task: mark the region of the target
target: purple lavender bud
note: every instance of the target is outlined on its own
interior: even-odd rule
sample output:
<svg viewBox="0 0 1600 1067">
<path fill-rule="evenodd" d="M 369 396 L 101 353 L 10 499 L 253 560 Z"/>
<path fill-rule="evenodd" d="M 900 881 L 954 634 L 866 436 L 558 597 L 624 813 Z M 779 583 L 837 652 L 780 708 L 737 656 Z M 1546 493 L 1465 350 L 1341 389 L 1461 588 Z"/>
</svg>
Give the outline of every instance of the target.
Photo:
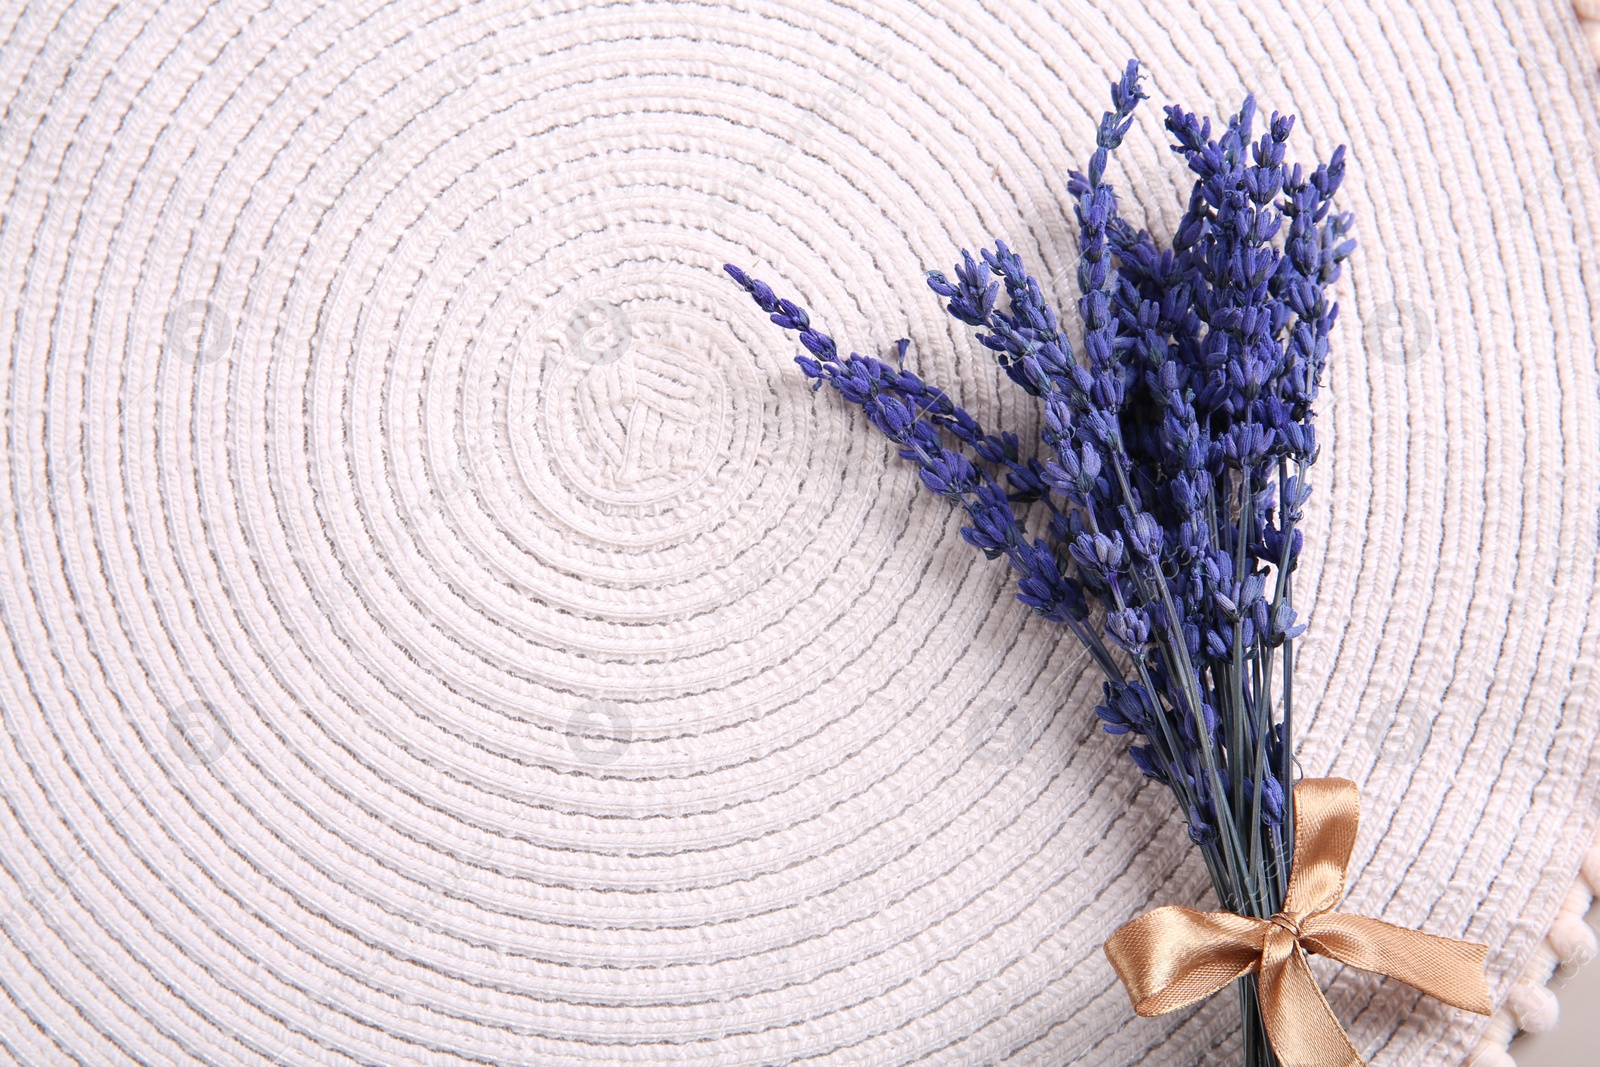
<svg viewBox="0 0 1600 1067">
<path fill-rule="evenodd" d="M 1094 709 L 1096 715 L 1102 720 L 1103 728 L 1107 734 L 1120 735 L 1129 733 L 1132 728 L 1116 708 L 1105 705 L 1097 705 Z"/>
<path fill-rule="evenodd" d="M 937 430 L 925 421 L 919 421 L 911 424 L 903 439 L 899 443 L 905 446 L 897 450 L 900 458 L 909 462 L 922 463 L 924 457 L 941 451 L 942 447 Z"/>
<path fill-rule="evenodd" d="M 1230 467 L 1241 468 L 1257 466 L 1266 455 L 1274 440 L 1273 431 L 1259 424 L 1249 423 L 1239 423 L 1234 425 L 1223 439 L 1224 453 Z"/>
<path fill-rule="evenodd" d="M 1004 540 L 995 538 L 991 533 L 975 525 L 961 527 L 960 533 L 964 540 L 974 547 L 983 552 L 988 559 L 996 559 L 1003 551 L 1005 547 Z"/>
<path fill-rule="evenodd" d="M 1088 606 L 1078 583 L 1062 575 L 1054 556 L 1046 544 L 1036 541 L 1032 545 L 1018 544 L 1014 561 L 1023 575 L 1019 580 L 1017 599 L 1048 619 L 1059 622 L 1080 622 L 1088 617 Z"/>
<path fill-rule="evenodd" d="M 1119 115 L 1131 112 L 1139 100 L 1148 98 L 1140 86 L 1139 63 L 1130 58 L 1120 79 L 1111 85 L 1111 89 L 1114 108 Z"/>
<path fill-rule="evenodd" d="M 1140 608 L 1127 608 L 1107 613 L 1106 634 L 1115 644 L 1132 654 L 1137 655 L 1142 654 L 1148 642 L 1150 625 L 1147 615 Z"/>
<path fill-rule="evenodd" d="M 1076 493 L 1083 468 L 1075 455 L 1069 450 L 1062 454 L 1059 460 L 1048 461 L 1044 468 L 1044 478 L 1051 487 L 1064 494 Z"/>
<path fill-rule="evenodd" d="M 1086 491 L 1093 487 L 1092 483 L 1099 477 L 1102 469 L 1102 460 L 1098 451 L 1086 444 L 1082 446 L 1080 455 L 1082 467 L 1083 478 L 1087 481 L 1082 490 Z"/>
<path fill-rule="evenodd" d="M 1015 541 L 1015 521 L 1007 521 L 1010 516 L 1009 506 L 1002 498 L 997 501 L 986 491 L 991 487 L 987 484 L 980 487 L 977 494 L 980 498 L 978 505 L 968 510 L 973 525 L 961 528 L 963 537 L 976 547 L 984 551 L 989 558 L 996 558 L 1010 547 Z"/>
<path fill-rule="evenodd" d="M 1295 624 L 1296 615 L 1288 604 L 1280 603 L 1273 613 L 1270 631 L 1269 642 L 1273 647 L 1283 644 L 1283 640 L 1297 638 L 1307 629 L 1304 624 Z"/>
<path fill-rule="evenodd" d="M 1269 624 L 1268 613 L 1269 607 L 1265 598 L 1258 597 L 1250 603 L 1251 618 L 1257 631 L 1264 633 L 1269 630 Z"/>
<path fill-rule="evenodd" d="M 832 339 L 815 331 L 807 330 L 800 334 L 800 340 L 803 346 L 815 355 L 825 359 L 831 359 L 836 357 L 837 353 L 835 344 Z"/>
<path fill-rule="evenodd" d="M 1045 391 L 1046 378 L 1039 360 L 1035 355 L 1031 354 L 1015 362 L 1005 366 L 1008 376 L 1031 395 L 1038 396 Z"/>
<path fill-rule="evenodd" d="M 1109 323 L 1110 306 L 1106 294 L 1097 288 L 1080 299 L 1080 303 L 1085 321 L 1086 329 L 1093 331 L 1100 330 Z"/>
<path fill-rule="evenodd" d="M 993 438 L 979 438 L 974 441 L 974 447 L 981 458 L 988 462 L 995 463 L 1001 463 L 1006 459 L 1005 449 L 1002 442 Z"/>
<path fill-rule="evenodd" d="M 785 329 L 806 330 L 809 326 L 809 318 L 806 311 L 787 299 L 778 299 L 777 304 L 777 310 L 770 315 L 771 321 Z"/>
<path fill-rule="evenodd" d="M 1285 796 L 1282 784 L 1269 772 L 1262 780 L 1262 809 L 1265 820 L 1271 826 L 1279 826 L 1283 825 Z"/>
<path fill-rule="evenodd" d="M 1121 566 L 1121 545 L 1103 534 L 1084 532 L 1077 535 L 1068 546 L 1069 553 L 1083 574 L 1096 586 L 1104 587 Z"/>
<path fill-rule="evenodd" d="M 1195 520 L 1185 520 L 1180 523 L 1179 530 L 1179 547 L 1181 555 L 1192 561 L 1208 543 L 1205 534 L 1205 523 Z"/>
<path fill-rule="evenodd" d="M 1291 476 L 1285 483 L 1285 493 L 1284 506 L 1286 514 L 1292 513 L 1297 516 L 1312 494 L 1313 486 L 1298 477 Z"/>
<path fill-rule="evenodd" d="M 1120 428 L 1115 419 L 1098 410 L 1090 410 L 1084 418 L 1085 425 L 1091 439 L 1111 451 L 1120 451 L 1122 444 Z"/>
<path fill-rule="evenodd" d="M 1115 573 L 1120 569 L 1124 554 L 1124 544 L 1122 534 L 1116 530 L 1109 537 L 1103 534 L 1094 534 L 1093 545 L 1096 556 L 1108 573 Z"/>
<path fill-rule="evenodd" d="M 958 453 L 946 450 L 937 455 L 920 473 L 924 481 L 934 492 L 944 495 L 969 492 L 976 488 L 978 476 L 970 461 Z"/>
<path fill-rule="evenodd" d="M 1078 280 L 1080 288 L 1097 291 L 1104 285 L 1107 277 L 1109 266 L 1105 259 L 1091 259 L 1086 257 L 1080 260 L 1078 267 Z M 1090 226 L 1092 223 L 1080 221 L 1082 226 Z M 1084 309 L 1080 306 L 1080 312 L 1087 319 Z"/>
<path fill-rule="evenodd" d="M 944 425 L 962 441 L 977 446 L 979 442 L 984 442 L 987 447 L 994 448 L 993 440 L 985 437 L 976 421 L 963 409 L 951 406 L 949 413 L 945 418 Z M 1016 459 L 1015 436 L 1008 433 L 1003 435 L 1003 439 L 1009 439 L 1011 446 L 1008 450 L 1003 443 L 999 449 L 1002 458 L 994 462 L 1002 462 L 1008 459 L 1012 460 Z"/>
<path fill-rule="evenodd" d="M 733 279 L 751 295 L 759 307 L 765 312 L 771 313 L 778 310 L 776 296 L 767 285 L 751 278 L 743 271 L 732 264 L 725 264 L 724 269 Z"/>
<path fill-rule="evenodd" d="M 1203 125 L 1198 117 L 1185 111 L 1177 105 L 1168 105 L 1163 109 L 1167 116 L 1166 128 L 1179 143 L 1173 147 L 1174 152 L 1197 152 L 1204 148 L 1210 140 L 1211 128 L 1209 118 L 1205 119 Z"/>
<path fill-rule="evenodd" d="M 1072 427 L 1072 415 L 1070 407 L 1066 399 L 1059 394 L 1052 394 L 1045 400 L 1045 419 L 1047 427 L 1053 432 L 1062 436 L 1070 434 Z"/>
<path fill-rule="evenodd" d="M 1166 783 L 1167 778 L 1158 764 L 1156 755 L 1150 747 L 1137 745 L 1129 748 L 1129 755 L 1145 777 Z"/>
<path fill-rule="evenodd" d="M 1125 506 L 1120 509 L 1130 545 L 1135 553 L 1146 561 L 1157 560 L 1160 556 L 1163 544 L 1163 531 L 1153 516 L 1147 512 L 1131 513 Z"/>
<path fill-rule="evenodd" d="M 1196 498 L 1191 480 L 1183 474 L 1177 474 L 1169 483 L 1169 489 L 1174 503 L 1182 512 L 1192 513 L 1195 507 Z M 1189 524 L 1184 522 L 1179 540 L 1187 546 L 1191 543 Z"/>
<path fill-rule="evenodd" d="M 1146 690 L 1137 682 L 1123 684 L 1107 682 L 1103 687 L 1104 703 L 1096 709 L 1096 713 L 1106 725 L 1107 732 L 1124 733 L 1131 731 L 1143 735 L 1149 734 L 1154 724 L 1155 709 Z"/>
</svg>

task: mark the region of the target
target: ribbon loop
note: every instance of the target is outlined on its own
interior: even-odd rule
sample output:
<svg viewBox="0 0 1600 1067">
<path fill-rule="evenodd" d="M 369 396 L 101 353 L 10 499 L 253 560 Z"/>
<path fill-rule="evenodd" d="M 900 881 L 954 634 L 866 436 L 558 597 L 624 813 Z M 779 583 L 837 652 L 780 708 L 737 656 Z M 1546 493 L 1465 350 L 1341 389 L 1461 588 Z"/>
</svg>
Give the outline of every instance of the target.
<svg viewBox="0 0 1600 1067">
<path fill-rule="evenodd" d="M 1355 784 L 1343 779 L 1304 779 L 1294 789 L 1295 851 L 1283 909 L 1266 919 L 1173 906 L 1160 907 L 1121 926 L 1103 946 L 1140 1016 L 1156 1016 L 1209 996 L 1245 974 L 1259 973 L 1259 997 L 1265 1029 L 1282 1067 L 1361 1067 L 1363 1062 L 1319 988 L 1306 960 L 1308 951 L 1398 979 L 1452 1006 L 1486 1015 L 1493 1012 L 1483 971 L 1488 949 L 1483 945 L 1410 930 L 1372 918 L 1333 911 L 1343 896 L 1347 869 L 1359 824 L 1359 799 Z"/>
</svg>

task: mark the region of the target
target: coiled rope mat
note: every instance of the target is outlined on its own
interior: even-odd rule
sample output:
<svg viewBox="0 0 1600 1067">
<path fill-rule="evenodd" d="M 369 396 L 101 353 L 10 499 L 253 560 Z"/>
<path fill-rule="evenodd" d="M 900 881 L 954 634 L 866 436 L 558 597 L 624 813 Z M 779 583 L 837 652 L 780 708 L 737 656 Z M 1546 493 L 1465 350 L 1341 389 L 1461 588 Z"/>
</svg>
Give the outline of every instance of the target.
<svg viewBox="0 0 1600 1067">
<path fill-rule="evenodd" d="M 849 345 L 880 353 L 905 334 L 913 365 L 993 422 L 1029 429 L 1030 409 L 944 316 L 919 275 L 993 233 L 1008 237 L 1070 302 L 1073 244 L 1064 173 L 1085 160 L 1109 76 L 1132 54 L 1149 64 L 1152 96 L 1112 171 L 1132 215 L 1169 234 L 1188 185 L 1159 128 L 1161 102 L 1231 109 L 1248 86 L 1300 118 L 1299 159 L 1353 145 L 1345 198 L 1364 244 L 1344 285 L 1302 588 L 1312 627 L 1298 663 L 1305 773 L 1354 776 L 1366 801 L 1352 909 L 1493 944 L 1491 983 L 1502 998 L 1540 949 L 1597 824 L 1596 519 L 1600 425 L 1595 363 L 1600 87 L 1572 10 L 1535 2 L 1271 4 L 714 4 L 178 3 L 10 5 L 0 63 L 0 310 L 6 434 L 0 529 L 0 1057 L 27 1064 L 1225 1064 L 1237 1053 L 1232 996 L 1156 1021 L 1135 1020 L 1098 946 L 1111 927 L 1154 904 L 1211 900 L 1173 806 L 1092 723 L 1093 673 L 1069 641 L 1015 604 L 1010 577 L 967 550 L 952 517 L 841 404 L 807 392 L 780 337 L 718 271 L 733 259 L 796 294 Z M 1369 975 L 1323 969 L 1335 1009 L 1378 1064 L 1459 1063 L 1484 1026 Z"/>
</svg>

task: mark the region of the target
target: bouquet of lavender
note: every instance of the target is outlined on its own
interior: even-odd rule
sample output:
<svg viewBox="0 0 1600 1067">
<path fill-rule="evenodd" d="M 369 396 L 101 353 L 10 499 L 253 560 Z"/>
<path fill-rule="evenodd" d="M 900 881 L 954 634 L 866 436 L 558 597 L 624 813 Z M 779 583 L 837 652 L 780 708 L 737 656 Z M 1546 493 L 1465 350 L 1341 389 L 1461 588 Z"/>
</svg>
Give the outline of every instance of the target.
<svg viewBox="0 0 1600 1067">
<path fill-rule="evenodd" d="M 942 391 L 901 366 L 909 342 L 901 340 L 896 364 L 838 350 L 798 306 L 731 264 L 726 269 L 779 327 L 797 331 L 805 352 L 796 360 L 815 388 L 829 383 L 916 464 L 927 488 L 967 511 L 964 539 L 991 558 L 1005 557 L 1019 577 L 1018 600 L 1073 632 L 1105 674 L 1103 702 L 1095 709 L 1107 732 L 1139 738 L 1129 751 L 1139 770 L 1173 790 L 1224 909 L 1264 920 L 1280 910 L 1292 866 L 1293 644 L 1302 631 L 1293 607 L 1292 579 L 1303 538 L 1297 526 L 1310 491 L 1306 473 L 1318 455 L 1312 412 L 1338 307 L 1326 297 L 1353 247 L 1350 216 L 1329 210 L 1343 173 L 1343 147 L 1309 173 L 1283 161 L 1294 118 L 1274 113 L 1255 138 L 1256 106 L 1250 96 L 1216 137 L 1211 122 L 1170 105 L 1164 126 L 1197 179 L 1169 249 L 1123 220 L 1105 166 L 1129 129 L 1142 93 L 1137 62 L 1129 62 L 1100 123 L 1087 174 L 1070 173 L 1081 255 L 1076 268 L 1083 341 L 1075 347 L 1020 257 L 1002 242 L 926 279 L 952 316 L 975 330 L 1013 383 L 1043 403 L 1042 452 L 1025 457 L 1015 433 L 989 434 Z M 1247 1064 L 1273 1064 L 1251 974 L 1239 981 Z M 1018 511 L 1032 507 L 1048 512 L 1046 538 L 1029 537 Z"/>
</svg>

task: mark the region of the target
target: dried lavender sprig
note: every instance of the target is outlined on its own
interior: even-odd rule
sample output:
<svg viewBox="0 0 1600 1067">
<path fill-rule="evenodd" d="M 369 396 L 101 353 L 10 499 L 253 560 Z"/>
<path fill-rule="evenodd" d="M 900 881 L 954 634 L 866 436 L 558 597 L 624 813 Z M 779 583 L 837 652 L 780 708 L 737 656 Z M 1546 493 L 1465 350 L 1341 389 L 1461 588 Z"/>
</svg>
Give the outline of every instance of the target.
<svg viewBox="0 0 1600 1067">
<path fill-rule="evenodd" d="M 824 382 L 834 386 L 845 399 L 861 406 L 870 423 L 898 446 L 900 458 L 917 463 L 922 481 L 929 490 L 964 508 L 972 524 L 960 530 L 964 539 L 992 559 L 1004 555 L 1019 576 L 1018 600 L 1049 620 L 1068 624 L 1105 672 L 1120 679 L 1120 671 L 1105 648 L 1084 624 L 1089 611 L 1079 583 L 1063 574 L 1047 543 L 1029 538 L 1014 514 L 1009 499 L 986 471 L 941 442 L 935 424 L 945 427 L 987 459 L 1016 443 L 985 435 L 977 423 L 942 392 L 910 372 L 855 353 L 840 359 L 834 340 L 812 328 L 806 311 L 730 263 L 724 269 L 780 327 L 799 331 L 802 344 L 812 356 L 798 355 L 795 361 L 818 388 Z M 934 418 L 924 421 L 917 416 L 931 410 Z"/>
</svg>

